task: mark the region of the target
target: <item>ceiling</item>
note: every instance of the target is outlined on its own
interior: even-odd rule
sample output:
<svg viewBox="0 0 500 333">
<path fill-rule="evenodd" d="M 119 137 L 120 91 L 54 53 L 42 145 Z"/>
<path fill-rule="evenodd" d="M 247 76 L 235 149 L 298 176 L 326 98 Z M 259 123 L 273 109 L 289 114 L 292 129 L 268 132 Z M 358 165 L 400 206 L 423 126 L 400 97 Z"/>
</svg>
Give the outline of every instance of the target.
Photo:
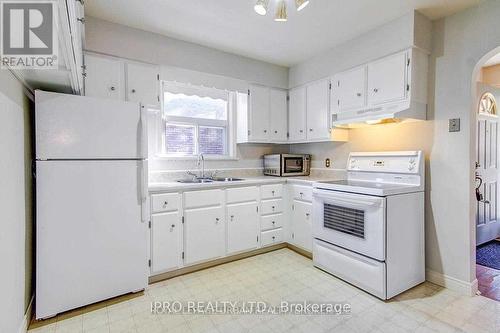
<svg viewBox="0 0 500 333">
<path fill-rule="evenodd" d="M 334 46 L 357 36 L 417 9 L 430 18 L 434 19 L 446 16 L 479 3 L 482 0 L 370 0 L 312 0 L 309 6 L 298 14 L 295 10 L 293 0 L 287 0 L 289 17 L 288 22 L 280 23 L 272 21 L 277 0 L 270 0 L 270 11 L 267 16 L 259 16 L 252 10 L 256 0 L 86 0 L 85 5 L 86 14 L 109 21 L 191 42 L 264 61 L 285 66 L 292 66 Z"/>
</svg>

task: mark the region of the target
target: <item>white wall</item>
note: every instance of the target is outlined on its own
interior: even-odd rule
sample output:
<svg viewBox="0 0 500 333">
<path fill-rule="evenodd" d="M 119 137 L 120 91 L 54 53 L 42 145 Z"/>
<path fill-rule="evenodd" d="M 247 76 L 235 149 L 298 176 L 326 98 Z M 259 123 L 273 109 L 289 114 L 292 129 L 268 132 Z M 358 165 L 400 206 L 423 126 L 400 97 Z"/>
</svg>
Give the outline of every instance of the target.
<svg viewBox="0 0 500 333">
<path fill-rule="evenodd" d="M 429 102 L 428 121 L 404 124 L 379 125 L 364 129 L 351 130 L 350 142 L 346 144 L 326 144 L 292 147 L 292 151 L 315 151 L 318 158 L 330 157 L 334 158 L 334 167 L 344 167 L 348 151 L 359 150 L 424 149 L 427 158 L 426 207 L 426 264 L 429 275 L 433 280 L 460 289 L 473 288 L 475 277 L 475 267 L 470 265 L 475 259 L 475 235 L 473 186 L 475 143 L 475 118 L 473 110 L 477 102 L 473 98 L 476 82 L 472 80 L 475 66 L 487 53 L 500 46 L 500 29 L 496 29 L 500 15 L 500 1 L 490 0 L 472 8 L 433 23 L 432 36 L 433 36 L 429 75 Z M 332 50 L 292 69 L 290 73 L 290 87 L 318 77 L 321 72 L 330 73 L 340 67 L 347 67 L 345 58 L 349 53 L 357 61 L 359 57 L 355 51 L 367 49 L 369 54 L 396 50 L 401 43 L 406 44 L 408 39 L 396 40 L 390 25 L 375 30 L 359 39 L 341 46 L 341 51 Z M 448 122 L 449 118 L 461 118 L 462 131 L 457 133 L 448 133 Z M 374 41 L 382 42 L 386 34 L 391 44 L 384 43 L 380 49 Z M 395 26 L 402 26 L 400 21 Z M 311 69 L 313 74 L 306 74 Z"/>
<path fill-rule="evenodd" d="M 0 188 L 0 261 L 1 265 L 0 282 L 2 289 L 2 295 L 0 299 L 0 332 L 17 333 L 22 326 L 25 312 L 32 294 L 31 285 L 32 273 L 32 189 L 30 168 L 31 154 L 29 103 L 23 92 L 23 87 L 12 75 L 9 71 L 2 69 L 0 73 L 0 157 L 0 173 L 1 177 Z"/>
<path fill-rule="evenodd" d="M 177 67 L 189 70 L 230 77 L 256 83 L 277 87 L 286 88 L 288 84 L 288 68 L 271 64 L 232 54 L 157 34 L 136 29 L 90 17 L 86 17 L 86 38 L 85 49 L 91 51 L 162 65 Z"/>
</svg>

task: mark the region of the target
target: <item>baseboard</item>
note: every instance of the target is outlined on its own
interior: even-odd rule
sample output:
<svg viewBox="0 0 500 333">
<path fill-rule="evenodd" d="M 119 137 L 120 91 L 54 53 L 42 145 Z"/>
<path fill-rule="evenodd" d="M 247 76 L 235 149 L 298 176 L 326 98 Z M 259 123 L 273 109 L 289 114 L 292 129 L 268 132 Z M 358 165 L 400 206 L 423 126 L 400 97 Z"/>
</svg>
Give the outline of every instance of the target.
<svg viewBox="0 0 500 333">
<path fill-rule="evenodd" d="M 452 277 L 427 269 L 426 272 L 426 280 L 430 282 L 465 295 L 473 296 L 477 294 L 478 288 L 478 282 L 476 278 L 473 282 L 468 282 Z"/>
<path fill-rule="evenodd" d="M 34 300 L 34 296 L 32 296 L 32 297 L 29 304 L 25 314 L 22 322 L 18 330 L 18 333 L 26 333 L 28 329 L 33 313 L 32 314 Z"/>
</svg>

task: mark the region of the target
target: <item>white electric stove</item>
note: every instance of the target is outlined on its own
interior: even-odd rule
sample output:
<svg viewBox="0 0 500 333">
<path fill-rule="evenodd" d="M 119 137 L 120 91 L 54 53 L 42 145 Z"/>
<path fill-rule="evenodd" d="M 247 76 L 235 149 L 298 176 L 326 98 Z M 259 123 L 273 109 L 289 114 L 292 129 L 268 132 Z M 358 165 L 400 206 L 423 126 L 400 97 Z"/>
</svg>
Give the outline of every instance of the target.
<svg viewBox="0 0 500 333">
<path fill-rule="evenodd" d="M 313 200 L 313 261 L 316 266 L 361 288 L 382 299 L 388 299 L 420 283 L 425 281 L 424 245 L 424 160 L 422 151 L 351 153 L 347 165 L 347 180 L 314 183 Z"/>
</svg>

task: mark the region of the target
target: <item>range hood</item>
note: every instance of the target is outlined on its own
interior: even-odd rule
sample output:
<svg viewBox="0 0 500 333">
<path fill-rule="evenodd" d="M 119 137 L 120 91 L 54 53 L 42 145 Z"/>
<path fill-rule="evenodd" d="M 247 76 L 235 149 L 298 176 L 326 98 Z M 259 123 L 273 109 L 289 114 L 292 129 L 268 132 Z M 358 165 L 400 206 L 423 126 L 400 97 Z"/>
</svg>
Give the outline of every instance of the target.
<svg viewBox="0 0 500 333">
<path fill-rule="evenodd" d="M 406 100 L 400 102 L 381 105 L 382 106 L 368 108 L 355 111 L 343 112 L 332 114 L 332 126 L 335 127 L 347 128 L 352 127 L 359 127 L 359 125 L 369 125 L 374 124 L 398 122 L 416 120 L 427 120 L 427 104 L 421 102 Z"/>
</svg>

